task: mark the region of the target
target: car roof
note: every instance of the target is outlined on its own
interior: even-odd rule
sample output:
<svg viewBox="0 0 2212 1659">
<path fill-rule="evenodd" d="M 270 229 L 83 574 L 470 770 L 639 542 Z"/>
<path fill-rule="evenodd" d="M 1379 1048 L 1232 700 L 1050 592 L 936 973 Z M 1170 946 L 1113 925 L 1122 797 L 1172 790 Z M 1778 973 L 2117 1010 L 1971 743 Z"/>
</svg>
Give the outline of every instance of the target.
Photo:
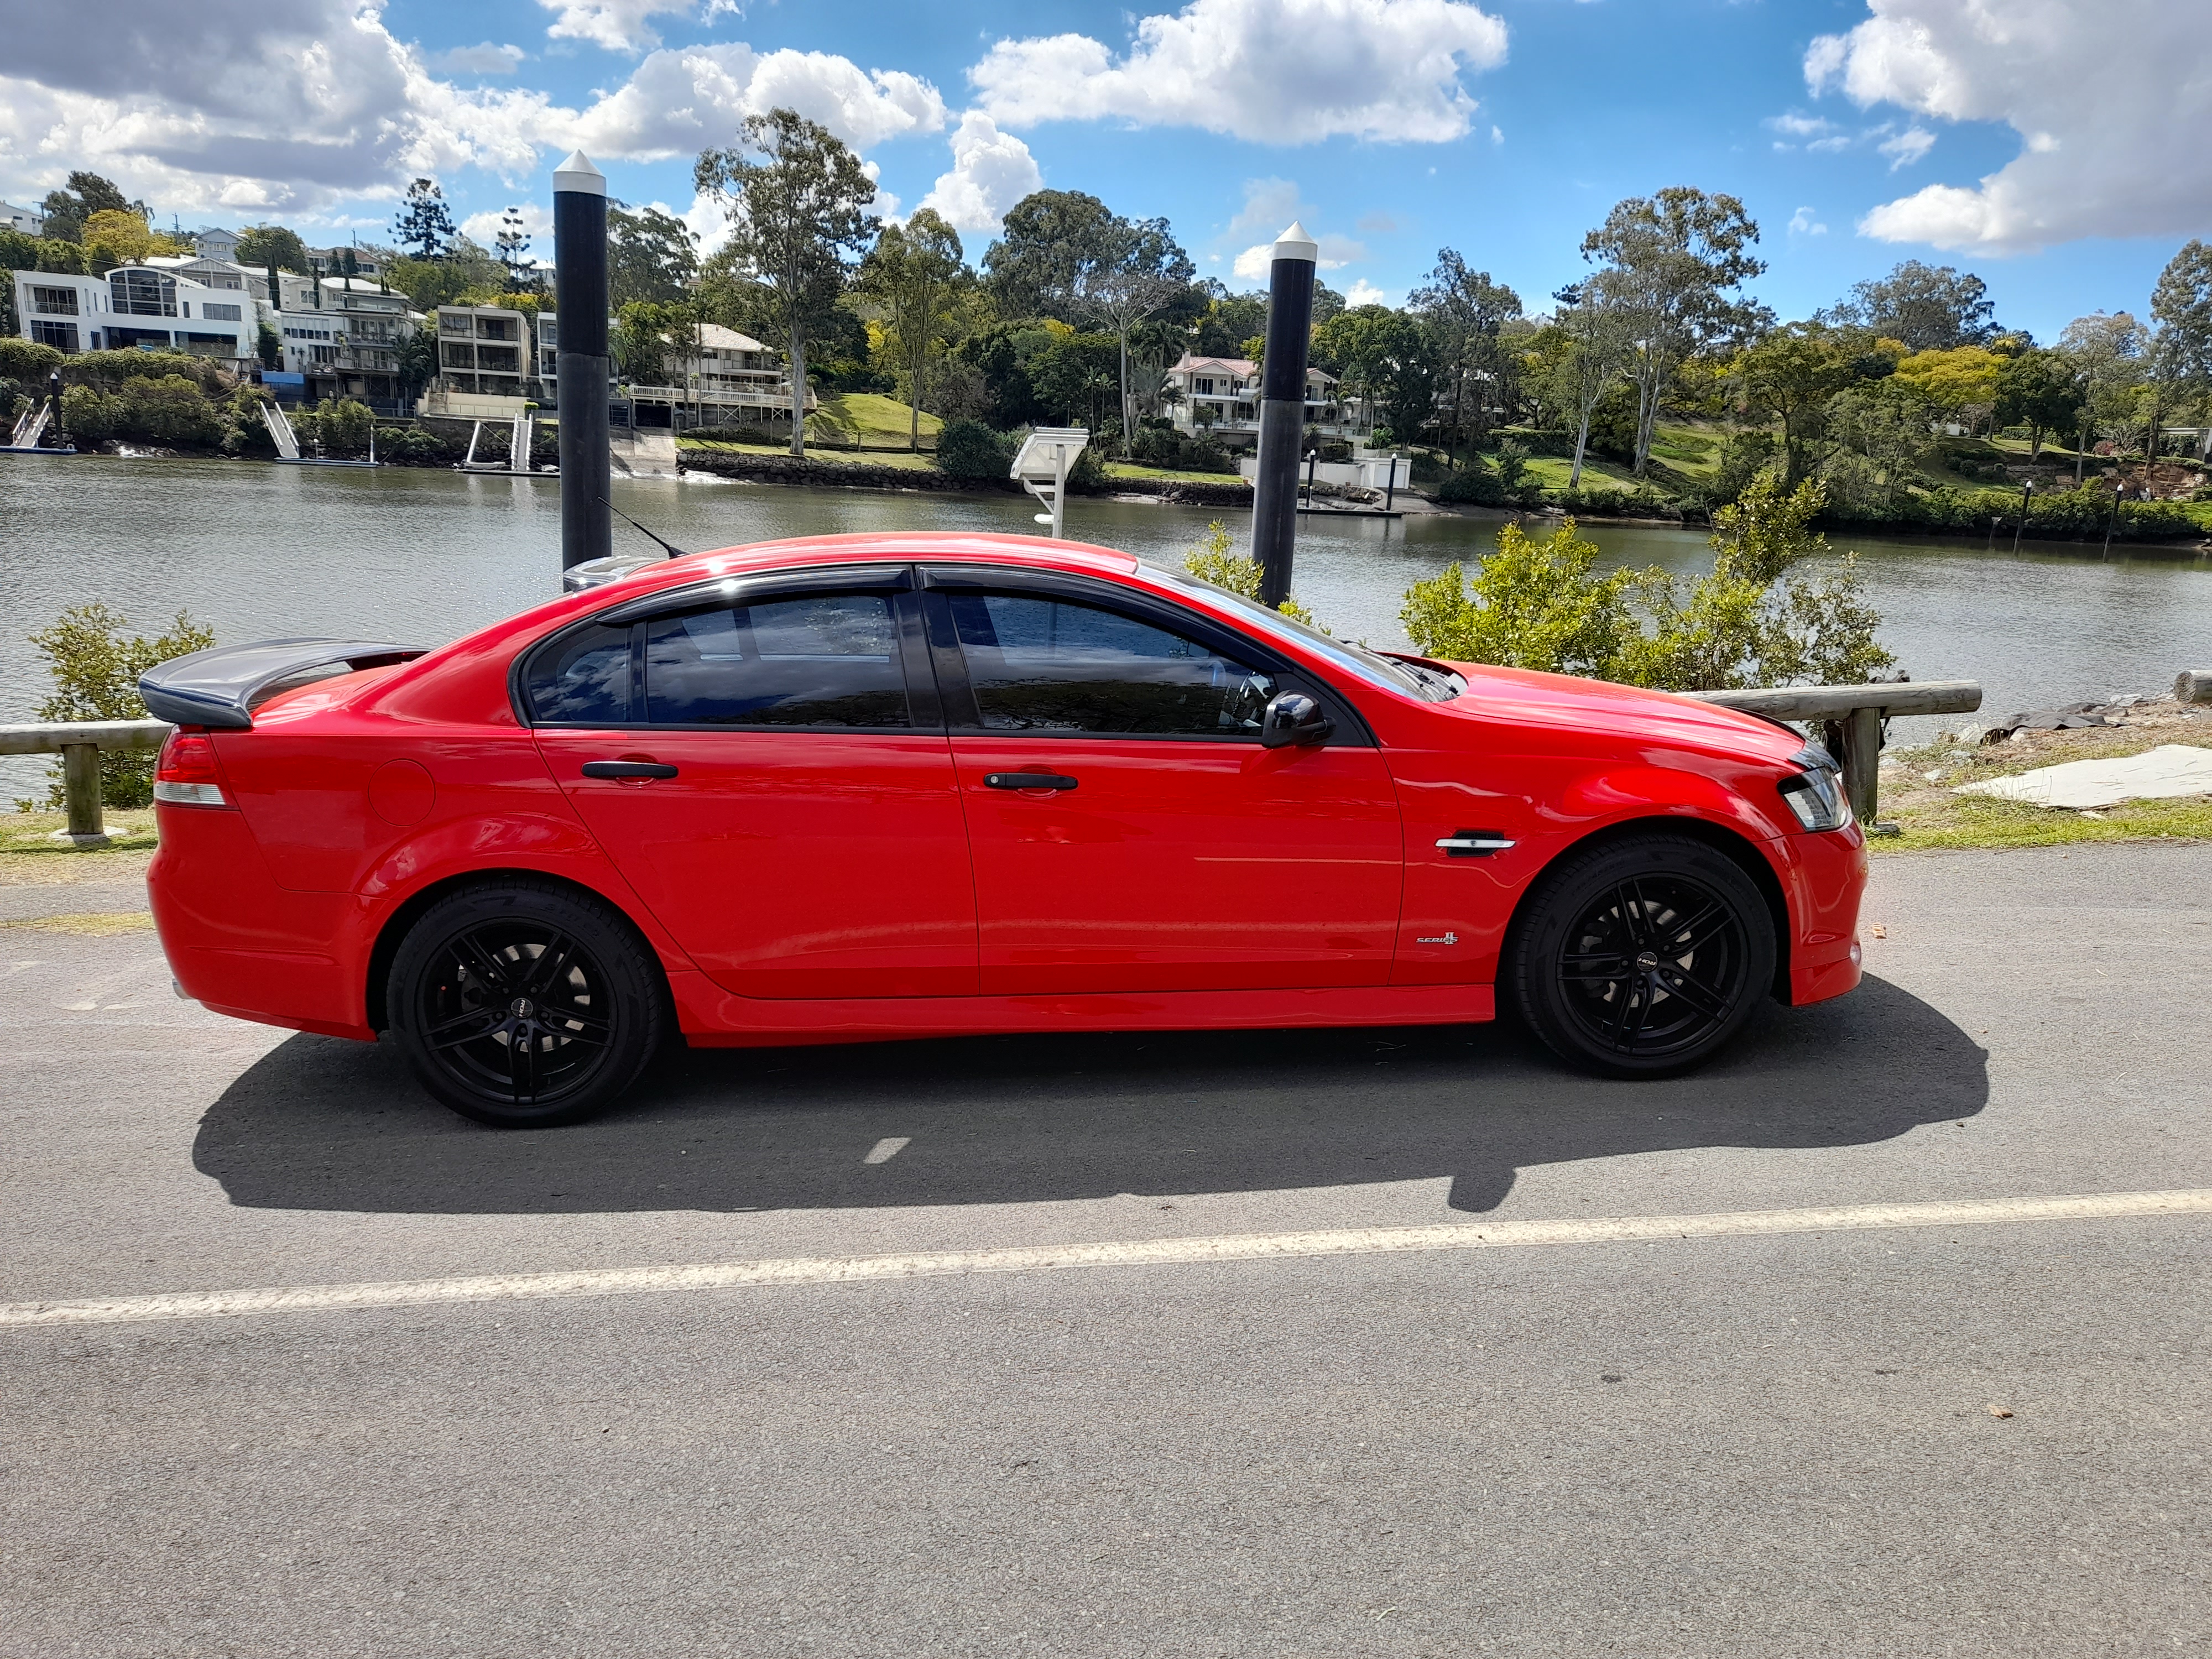
<svg viewBox="0 0 2212 1659">
<path fill-rule="evenodd" d="M 1125 577 L 1137 573 L 1140 562 L 1127 553 L 1092 545 L 1016 534 L 958 531 L 864 532 L 787 538 L 687 555 L 648 566 L 618 583 L 594 590 L 599 596 L 632 598 L 657 589 L 702 579 L 786 568 L 844 563 L 879 563 L 887 560 L 989 563 Z"/>
</svg>

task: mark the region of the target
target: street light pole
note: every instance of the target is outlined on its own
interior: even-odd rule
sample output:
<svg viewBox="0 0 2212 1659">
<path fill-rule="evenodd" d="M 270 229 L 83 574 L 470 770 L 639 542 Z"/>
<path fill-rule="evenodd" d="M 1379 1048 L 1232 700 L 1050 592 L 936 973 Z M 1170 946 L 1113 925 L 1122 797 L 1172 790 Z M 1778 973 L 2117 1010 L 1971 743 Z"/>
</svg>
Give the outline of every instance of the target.
<svg viewBox="0 0 2212 1659">
<path fill-rule="evenodd" d="M 1254 504 L 1253 558 L 1261 568 L 1261 602 L 1276 608 L 1290 595 L 1297 523 L 1297 473 L 1302 439 L 1317 246 L 1295 221 L 1273 244 Z"/>
<path fill-rule="evenodd" d="M 564 161 L 553 175 L 558 331 L 556 359 L 562 514 L 562 556 L 563 569 L 611 554 L 611 519 L 606 495 L 610 482 L 607 205 L 605 178 L 579 149 Z"/>
</svg>

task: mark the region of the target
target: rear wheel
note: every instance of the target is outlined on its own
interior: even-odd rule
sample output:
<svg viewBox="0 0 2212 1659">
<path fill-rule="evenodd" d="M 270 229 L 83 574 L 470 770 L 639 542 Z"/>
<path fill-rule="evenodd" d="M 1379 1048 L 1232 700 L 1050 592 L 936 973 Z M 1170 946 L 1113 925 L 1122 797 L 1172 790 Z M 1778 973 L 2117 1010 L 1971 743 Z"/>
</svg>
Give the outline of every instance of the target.
<svg viewBox="0 0 2212 1659">
<path fill-rule="evenodd" d="M 1773 979 L 1776 947 L 1771 915 L 1753 882 L 1731 859 L 1704 842 L 1657 831 L 1617 841 L 1569 859 L 1543 878 L 1517 930 L 1510 958 L 1511 988 L 1526 1023 L 1556 1054 L 1583 1069 L 1613 1076 L 1659 1076 L 1691 1069 L 1725 1047 L 1742 1028 Z"/>
<path fill-rule="evenodd" d="M 665 985 L 647 949 L 622 916 L 598 900 L 550 884 L 517 879 L 475 883 L 439 900 L 416 921 L 395 955 L 386 992 L 392 1030 L 420 1083 L 443 1103 L 472 1119 L 499 1127 L 540 1127 L 574 1122 L 602 1110 L 623 1095 L 653 1055 L 667 1027 Z"/>
</svg>

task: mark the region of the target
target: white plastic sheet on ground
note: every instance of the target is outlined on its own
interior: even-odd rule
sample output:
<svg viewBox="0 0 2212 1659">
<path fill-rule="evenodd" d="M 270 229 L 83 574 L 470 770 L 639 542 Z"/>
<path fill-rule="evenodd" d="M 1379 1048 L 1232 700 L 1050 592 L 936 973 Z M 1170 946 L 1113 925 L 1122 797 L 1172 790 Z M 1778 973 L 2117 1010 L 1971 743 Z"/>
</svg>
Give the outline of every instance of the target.
<svg viewBox="0 0 2212 1659">
<path fill-rule="evenodd" d="M 2175 798 L 2212 794 L 2212 748 L 2166 744 L 2132 757 L 2072 762 L 1955 787 L 1954 793 L 1984 795 L 2046 807 L 2080 810 L 2109 806 L 2128 799 Z"/>
</svg>

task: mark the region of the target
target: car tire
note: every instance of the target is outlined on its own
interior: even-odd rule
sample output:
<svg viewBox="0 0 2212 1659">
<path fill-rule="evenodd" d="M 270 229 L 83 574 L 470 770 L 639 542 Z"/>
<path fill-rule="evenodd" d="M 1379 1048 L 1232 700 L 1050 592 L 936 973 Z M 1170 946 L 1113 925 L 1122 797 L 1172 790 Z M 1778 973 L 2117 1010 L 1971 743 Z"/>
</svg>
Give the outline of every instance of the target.
<svg viewBox="0 0 2212 1659">
<path fill-rule="evenodd" d="M 1726 1047 L 1739 1033 L 1773 982 L 1777 951 L 1773 918 L 1759 890 L 1739 865 L 1706 841 L 1656 830 L 1623 837 L 1567 857 L 1540 878 L 1516 923 L 1507 956 L 1509 988 L 1526 1025 L 1557 1055 L 1578 1069 L 1617 1078 L 1666 1076 L 1692 1069 Z"/>
<path fill-rule="evenodd" d="M 415 921 L 394 956 L 386 988 L 390 1027 L 419 1083 L 443 1104 L 479 1122 L 501 1127 L 538 1127 L 579 1122 L 620 1099 L 651 1060 L 672 1024 L 665 981 L 650 949 L 627 920 L 609 904 L 580 890 L 528 878 L 491 878 L 470 884 L 437 900 Z"/>
</svg>

